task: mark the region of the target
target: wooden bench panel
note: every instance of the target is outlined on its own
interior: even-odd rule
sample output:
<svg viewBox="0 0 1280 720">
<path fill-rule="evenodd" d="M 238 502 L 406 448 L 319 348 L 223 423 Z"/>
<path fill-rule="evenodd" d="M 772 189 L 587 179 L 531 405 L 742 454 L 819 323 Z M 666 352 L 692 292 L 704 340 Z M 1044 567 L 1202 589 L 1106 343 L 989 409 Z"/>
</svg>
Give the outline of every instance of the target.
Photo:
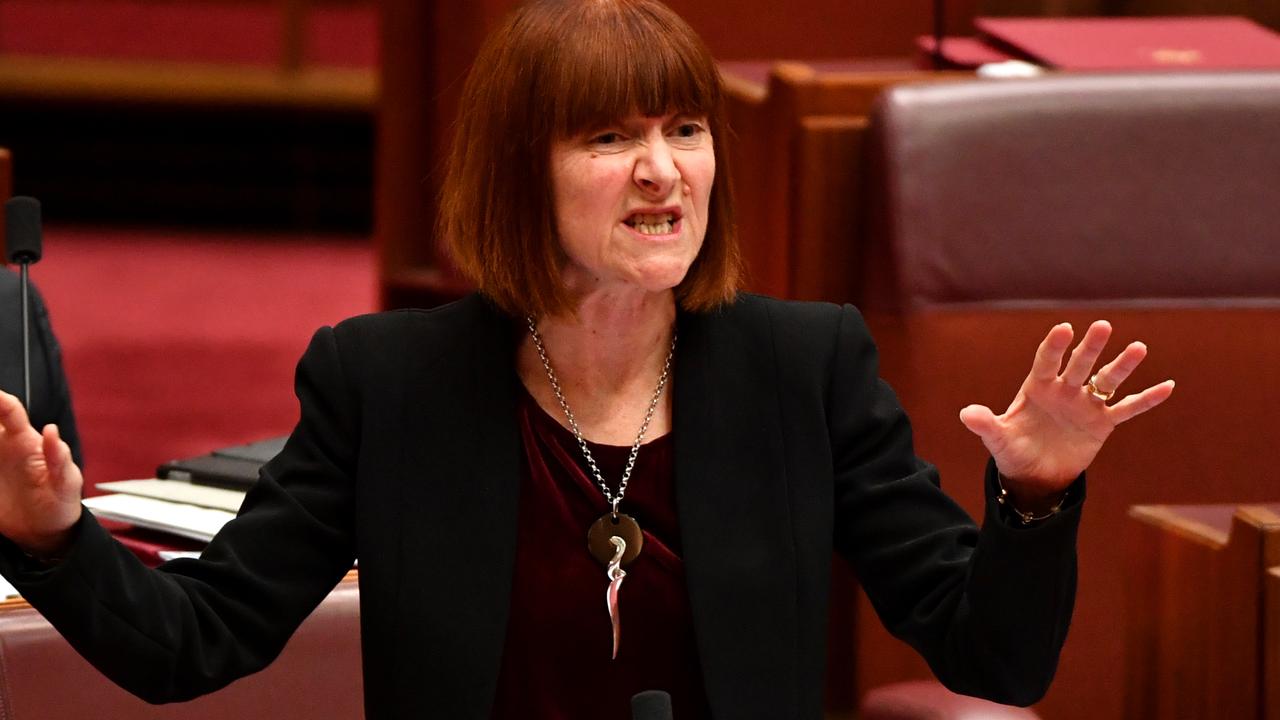
<svg viewBox="0 0 1280 720">
<path fill-rule="evenodd" d="M 1134 531 L 1132 573 L 1128 587 L 1126 686 L 1126 718 L 1264 718 L 1264 637 L 1277 631 L 1266 628 L 1264 598 L 1267 569 L 1280 556 L 1280 505 L 1217 505 L 1194 506 L 1136 505 L 1128 513 L 1137 523 Z"/>
</svg>

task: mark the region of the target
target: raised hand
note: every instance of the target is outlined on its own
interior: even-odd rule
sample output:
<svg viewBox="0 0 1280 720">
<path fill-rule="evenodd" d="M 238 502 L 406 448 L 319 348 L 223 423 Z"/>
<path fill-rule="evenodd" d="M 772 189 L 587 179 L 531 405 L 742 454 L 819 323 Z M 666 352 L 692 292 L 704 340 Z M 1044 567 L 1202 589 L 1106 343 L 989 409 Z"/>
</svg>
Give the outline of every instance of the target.
<svg viewBox="0 0 1280 720">
<path fill-rule="evenodd" d="M 1170 379 L 1108 405 L 1112 395 L 1146 357 L 1147 347 L 1135 341 L 1095 373 L 1093 369 L 1113 331 L 1108 322 L 1094 321 L 1063 367 L 1062 362 L 1074 336 L 1070 324 L 1053 326 L 1039 347 L 1030 372 L 1007 410 L 998 416 L 986 406 L 970 405 L 961 410 L 960 419 L 968 429 L 980 437 L 994 459 L 1009 492 L 1014 495 L 1019 507 L 1059 496 L 1092 461 L 1117 425 L 1161 404 L 1173 392 L 1174 382 Z"/>
<path fill-rule="evenodd" d="M 57 555 L 68 542 L 70 530 L 80 516 L 82 474 L 72 460 L 69 446 L 60 437 L 56 426 L 48 425 L 39 433 L 31 426 L 26 412 L 16 397 L 0 391 L 0 533 L 30 553 L 44 557 Z"/>
</svg>

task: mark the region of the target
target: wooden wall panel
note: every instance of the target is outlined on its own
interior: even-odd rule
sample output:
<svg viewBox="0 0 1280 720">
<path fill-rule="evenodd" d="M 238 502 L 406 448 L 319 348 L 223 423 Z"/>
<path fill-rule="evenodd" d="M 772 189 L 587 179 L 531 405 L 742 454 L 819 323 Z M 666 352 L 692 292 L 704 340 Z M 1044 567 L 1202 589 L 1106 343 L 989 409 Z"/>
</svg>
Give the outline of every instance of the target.
<svg viewBox="0 0 1280 720">
<path fill-rule="evenodd" d="M 879 94 L 887 87 L 907 83 L 972 79 L 972 73 L 900 69 L 861 69 L 865 64 L 847 60 L 837 71 L 799 62 L 781 62 L 772 66 L 761 80 L 756 64 L 728 62 L 722 64 L 729 92 L 729 122 L 734 131 L 731 171 L 739 203 L 737 210 L 739 238 L 747 268 L 747 289 L 779 297 L 847 301 L 854 299 L 853 272 L 858 254 L 858 182 L 867 118 Z"/>
<path fill-rule="evenodd" d="M 443 165 L 464 79 L 482 39 L 510 5 L 506 0 L 488 0 L 459 3 L 448 0 L 382 0 L 380 33 L 383 56 L 380 66 L 380 97 L 375 165 L 375 233 L 384 306 L 433 305 L 463 292 L 466 284 L 460 283 L 434 233 Z"/>
<path fill-rule="evenodd" d="M 1223 718 L 1264 719 L 1265 572 L 1280 550 L 1280 505 L 1213 505 L 1205 506 L 1136 506 L 1129 513 L 1137 523 L 1130 548 L 1133 572 L 1127 585 L 1128 612 L 1124 625 L 1127 634 L 1126 717 L 1134 719 L 1175 717 L 1195 720 Z"/>
<path fill-rule="evenodd" d="M 1264 673 L 1263 682 L 1264 720 L 1280 720 L 1280 565 L 1269 569 L 1265 580 L 1264 651 Z"/>
<path fill-rule="evenodd" d="M 988 453 L 957 419 L 957 410 L 974 401 L 1003 408 L 1025 375 L 1031 352 L 1051 325 L 1065 321 L 1082 328 L 1098 316 L 1110 319 L 1124 339 L 1138 333 L 1154 351 L 1128 382 L 1137 389 L 1174 376 L 1179 386 L 1173 400 L 1115 433 L 1090 468 L 1089 492 L 1079 537 L 1080 577 L 1076 611 L 1053 688 L 1037 708 L 1044 720 L 1069 720 L 1087 706 L 1091 720 L 1142 719 L 1125 713 L 1125 598 L 1138 584 L 1127 561 L 1127 508 L 1138 503 L 1265 502 L 1277 499 L 1274 478 L 1250 468 L 1252 459 L 1272 453 L 1276 437 L 1266 403 L 1241 404 L 1239 397 L 1280 397 L 1280 377 L 1270 371 L 1280 357 L 1280 312 L 1258 308 L 1146 308 L 1102 305 L 1018 310 L 960 309 L 895 316 L 869 312 L 868 320 L 881 352 L 882 375 L 893 386 L 912 421 L 918 454 L 938 465 L 944 489 L 972 514 L 982 516 L 981 473 Z M 858 676 L 862 688 L 924 674 L 912 653 L 886 634 L 873 614 L 858 615 Z M 1224 372 L 1223 349 L 1237 344 L 1247 338 L 1249 353 L 1234 355 L 1230 372 Z M 1188 332 L 1196 333 L 1197 342 L 1187 343 Z"/>
<path fill-rule="evenodd" d="M 795 183 L 794 215 L 790 237 L 791 258 L 789 283 L 792 297 L 807 300 L 839 300 L 856 296 L 854 284 L 858 276 L 856 243 L 852 241 L 858 222 L 862 153 L 868 123 L 866 117 L 818 115 L 802 119 L 797 137 Z"/>
</svg>

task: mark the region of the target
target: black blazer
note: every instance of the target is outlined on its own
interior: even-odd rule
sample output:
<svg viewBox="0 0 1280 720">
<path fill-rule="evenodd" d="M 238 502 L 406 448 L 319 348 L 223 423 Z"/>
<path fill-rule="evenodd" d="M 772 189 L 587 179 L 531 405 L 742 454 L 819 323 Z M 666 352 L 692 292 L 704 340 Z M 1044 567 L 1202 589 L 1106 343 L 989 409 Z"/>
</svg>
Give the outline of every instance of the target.
<svg viewBox="0 0 1280 720">
<path fill-rule="evenodd" d="M 8 542 L 0 550 L 0 568 L 89 660 L 124 687 L 151 701 L 179 700 L 210 691 L 271 662 L 294 629 L 359 557 L 367 718 L 489 718 L 503 647 L 514 557 L 521 449 L 516 423 L 518 381 L 513 362 L 521 327 L 475 296 L 433 311 L 400 311 L 356 318 L 317 332 L 298 367 L 301 420 L 280 456 L 268 463 L 240 512 L 198 560 L 175 560 L 158 571 L 145 570 L 85 513 L 72 554 L 53 570 L 34 567 Z M 677 502 L 690 598 L 709 703 L 716 718 L 821 718 L 830 557 L 835 549 L 852 563 L 887 626 L 921 651 L 941 678 L 954 689 L 1020 704 L 1039 698 L 1053 673 L 1074 600 L 1077 505 L 1033 530 L 1014 529 L 992 513 L 982 531 L 939 489 L 934 469 L 914 457 L 908 422 L 890 390 L 877 376 L 876 352 L 859 314 L 850 307 L 782 302 L 746 294 L 721 312 L 679 315 L 674 405 Z"/>
</svg>

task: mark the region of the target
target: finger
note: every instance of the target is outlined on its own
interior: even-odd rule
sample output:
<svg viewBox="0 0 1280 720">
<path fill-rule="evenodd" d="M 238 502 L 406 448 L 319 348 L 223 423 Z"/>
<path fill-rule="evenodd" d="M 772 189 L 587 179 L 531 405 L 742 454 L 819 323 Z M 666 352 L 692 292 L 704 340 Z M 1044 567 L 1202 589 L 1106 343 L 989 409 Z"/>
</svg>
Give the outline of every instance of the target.
<svg viewBox="0 0 1280 720">
<path fill-rule="evenodd" d="M 42 429 L 42 448 L 49 477 L 57 481 L 62 480 L 67 464 L 70 460 L 69 446 L 61 438 L 57 425 L 49 424 Z"/>
<path fill-rule="evenodd" d="M 1150 387 L 1137 394 L 1131 395 L 1111 406 L 1110 415 L 1116 425 L 1123 423 L 1157 406 L 1167 400 L 1174 390 L 1175 384 L 1173 380 L 1166 381 Z"/>
<path fill-rule="evenodd" d="M 1038 347 L 1030 375 L 1033 379 L 1046 382 L 1055 380 L 1061 367 L 1063 355 L 1069 346 L 1073 337 L 1072 326 L 1068 323 L 1063 323 L 1053 327 Z"/>
<path fill-rule="evenodd" d="M 1147 354 L 1147 347 L 1142 342 L 1133 342 L 1124 349 L 1117 357 L 1097 371 L 1094 375 L 1096 379 L 1095 386 L 1098 390 L 1104 393 L 1116 391 L 1140 364 Z"/>
<path fill-rule="evenodd" d="M 998 424 L 992 409 L 982 405 L 968 405 L 960 411 L 960 419 L 966 428 L 985 441 L 995 438 L 998 432 Z"/>
<path fill-rule="evenodd" d="M 20 401 L 13 395 L 0 391 L 0 429 L 8 433 L 18 433 L 30 427 L 27 414 Z"/>
<path fill-rule="evenodd" d="M 1062 375 L 1063 381 L 1071 385 L 1083 385 L 1090 376 L 1093 368 L 1111 336 L 1112 330 L 1110 323 L 1104 320 L 1098 320 L 1091 324 L 1080 343 L 1073 350 Z"/>
</svg>

